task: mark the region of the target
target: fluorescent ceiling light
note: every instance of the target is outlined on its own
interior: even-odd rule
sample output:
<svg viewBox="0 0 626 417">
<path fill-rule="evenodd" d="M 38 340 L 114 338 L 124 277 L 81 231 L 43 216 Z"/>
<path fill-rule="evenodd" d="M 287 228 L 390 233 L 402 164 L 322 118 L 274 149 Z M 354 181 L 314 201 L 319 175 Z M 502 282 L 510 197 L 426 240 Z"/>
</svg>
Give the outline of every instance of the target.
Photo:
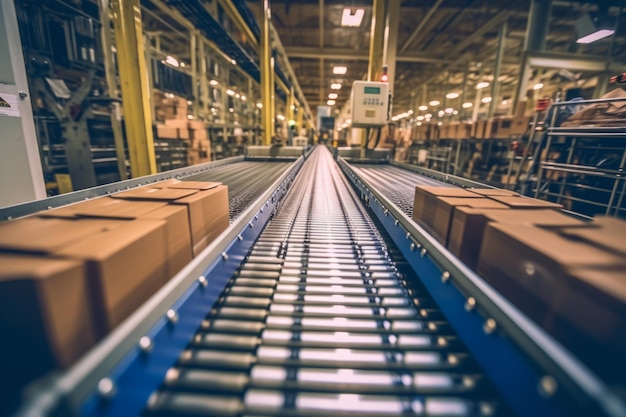
<svg viewBox="0 0 626 417">
<path fill-rule="evenodd" d="M 430 102 L 429 105 L 434 107 L 440 105 L 440 102 L 436 100 L 434 100 Z"/>
<path fill-rule="evenodd" d="M 342 84 L 340 83 L 332 83 L 330 87 L 333 90 L 340 90 L 342 88 Z"/>
<path fill-rule="evenodd" d="M 454 109 L 452 108 L 446 108 L 445 111 L 446 114 L 452 114 L 454 111 Z"/>
<path fill-rule="evenodd" d="M 240 98 L 241 97 L 239 93 L 236 93 L 235 96 L 235 98 Z"/>
<path fill-rule="evenodd" d="M 488 87 L 490 85 L 489 82 L 481 82 L 476 85 L 476 89 L 482 89 Z"/>
<path fill-rule="evenodd" d="M 256 107 L 260 109 L 264 108 L 263 107 L 262 102 L 261 104 L 260 102 L 256 104 Z"/>
<path fill-rule="evenodd" d="M 285 116 L 284 116 L 280 114 L 279 114 L 275 117 L 280 120 L 283 121 L 285 120 Z"/>
<path fill-rule="evenodd" d="M 446 96 L 447 99 L 455 99 L 459 97 L 459 93 L 453 92 L 449 93 Z"/>
<path fill-rule="evenodd" d="M 361 25 L 364 15 L 364 9 L 357 8 L 359 9 L 344 8 L 342 14 L 341 22 L 341 26 L 348 27 L 358 27 Z"/>
<path fill-rule="evenodd" d="M 573 23 L 579 38 L 577 39 L 577 43 L 582 44 L 589 44 L 613 35 L 615 34 L 614 27 L 615 23 L 614 19 L 604 14 L 594 15 L 593 19 L 589 14 L 585 13 Z"/>
<path fill-rule="evenodd" d="M 234 96 L 235 94 L 235 92 L 233 90 L 229 89 L 227 89 L 226 92 L 226 94 L 230 96 Z"/>
<path fill-rule="evenodd" d="M 334 66 L 333 69 L 333 74 L 339 75 L 343 75 L 346 74 L 347 70 L 347 67 L 345 66 Z"/>
<path fill-rule="evenodd" d="M 218 81 L 214 80 L 210 80 L 209 84 L 210 82 L 210 86 L 211 85 L 213 86 L 218 85 Z"/>
<path fill-rule="evenodd" d="M 538 90 L 544 87 L 544 84 L 542 83 L 538 83 L 533 86 L 533 90 Z"/>
<path fill-rule="evenodd" d="M 246 96 L 242 95 L 241 98 L 242 101 L 246 101 Z"/>
<path fill-rule="evenodd" d="M 482 98 L 481 102 L 487 104 L 485 103 L 489 103 L 493 100 L 492 99 L 491 97 L 485 97 L 483 98 Z"/>
<path fill-rule="evenodd" d="M 408 110 L 407 114 L 408 113 L 410 115 L 412 115 L 414 113 L 413 110 Z"/>
<path fill-rule="evenodd" d="M 454 110 L 453 113 L 453 115 L 458 115 L 458 111 L 456 110 Z"/>
<path fill-rule="evenodd" d="M 508 105 L 508 100 L 504 99 L 501 104 L 504 106 Z"/>
<path fill-rule="evenodd" d="M 337 93 L 329 93 L 328 98 L 331 99 L 337 99 L 338 95 Z"/>
<path fill-rule="evenodd" d="M 443 124 L 444 123 L 440 121 L 436 124 L 439 126 L 442 126 Z"/>
<path fill-rule="evenodd" d="M 578 39 L 576 43 L 583 44 L 588 44 L 613 35 L 616 31 L 608 29 L 603 29 L 598 31 Z"/>
<path fill-rule="evenodd" d="M 328 100 L 327 103 L 327 105 L 331 106 L 336 104 L 336 101 L 334 100 Z"/>
<path fill-rule="evenodd" d="M 469 108 L 471 108 L 473 105 L 474 104 L 470 102 L 466 102 L 464 103 L 463 103 L 462 107 L 466 109 Z"/>
<path fill-rule="evenodd" d="M 421 121 L 417 121 L 419 122 L 416 122 L 417 127 L 418 126 L 422 126 L 422 122 Z"/>
<path fill-rule="evenodd" d="M 434 116 L 430 113 L 428 113 L 423 116 L 427 119 L 433 118 L 431 117 Z"/>
<path fill-rule="evenodd" d="M 423 111 L 427 110 L 428 108 L 428 106 L 424 105 L 422 105 L 418 107 L 418 110 Z"/>
<path fill-rule="evenodd" d="M 442 110 L 441 109 L 438 113 L 439 118 L 440 117 L 444 116 L 445 112 Z"/>
<path fill-rule="evenodd" d="M 420 115 L 421 116 L 417 116 L 417 120 L 420 121 L 424 120 L 425 118 L 424 116 Z"/>
<path fill-rule="evenodd" d="M 179 63 L 178 60 L 171 56 L 167 56 L 165 62 L 170 65 L 175 67 L 179 67 Z"/>
</svg>

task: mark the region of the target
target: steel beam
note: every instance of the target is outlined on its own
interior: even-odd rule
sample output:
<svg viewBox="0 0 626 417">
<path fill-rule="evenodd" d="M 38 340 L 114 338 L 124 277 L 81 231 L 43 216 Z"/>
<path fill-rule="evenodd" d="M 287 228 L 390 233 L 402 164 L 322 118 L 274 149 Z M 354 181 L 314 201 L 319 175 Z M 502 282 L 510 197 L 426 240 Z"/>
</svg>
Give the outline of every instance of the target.
<svg viewBox="0 0 626 417">
<path fill-rule="evenodd" d="M 491 118 L 494 114 L 497 108 L 499 102 L 500 84 L 499 78 L 500 76 L 503 57 L 505 50 L 505 46 L 507 27 L 507 23 L 506 20 L 501 23 L 498 36 L 498 44 L 496 52 L 495 64 L 494 68 L 493 79 L 491 86 L 491 94 L 492 100 L 489 106 L 488 117 Z"/>
<path fill-rule="evenodd" d="M 362 50 L 356 50 L 348 48 L 336 48 L 296 47 L 286 47 L 285 51 L 290 58 L 327 59 L 337 59 L 357 61 L 367 61 L 369 58 L 369 53 Z M 451 60 L 439 58 L 432 55 L 420 53 L 406 53 L 397 56 L 396 62 L 419 63 L 442 63 L 451 62 Z"/>
<path fill-rule="evenodd" d="M 259 48 L 259 43 L 252 31 L 245 21 L 232 1 L 233 0 L 218 0 L 227 14 L 243 32 L 246 36 L 246 40 L 250 42 L 257 51 Z"/>
<path fill-rule="evenodd" d="M 418 35 L 422 31 L 443 2 L 445 0 L 436 0 L 435 4 L 430 8 L 422 20 L 402 46 L 400 49 L 400 53 L 408 49 L 408 48 Z"/>
<path fill-rule="evenodd" d="M 154 149 L 150 100 L 151 90 L 148 79 L 143 40 L 140 0 L 112 0 L 113 19 L 118 56 L 118 63 L 124 112 L 126 133 L 129 151 L 132 178 L 157 173 Z"/>
<path fill-rule="evenodd" d="M 528 62 L 531 67 L 551 69 L 567 69 L 573 71 L 598 72 L 611 71 L 622 71 L 626 65 L 626 62 L 616 62 L 618 61 L 609 62 L 605 56 L 588 56 L 568 53 L 546 52 L 535 51 L 529 53 Z"/>
</svg>

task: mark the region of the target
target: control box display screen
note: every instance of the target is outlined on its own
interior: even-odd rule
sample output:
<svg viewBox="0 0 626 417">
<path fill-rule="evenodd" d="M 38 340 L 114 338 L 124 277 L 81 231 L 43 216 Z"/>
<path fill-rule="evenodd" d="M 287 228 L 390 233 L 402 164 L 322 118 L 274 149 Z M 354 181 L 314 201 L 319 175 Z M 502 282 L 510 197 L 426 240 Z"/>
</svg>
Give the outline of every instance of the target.
<svg viewBox="0 0 626 417">
<path fill-rule="evenodd" d="M 380 87 L 376 87 L 366 86 L 364 88 L 364 93 L 367 94 L 380 94 L 381 90 Z"/>
</svg>

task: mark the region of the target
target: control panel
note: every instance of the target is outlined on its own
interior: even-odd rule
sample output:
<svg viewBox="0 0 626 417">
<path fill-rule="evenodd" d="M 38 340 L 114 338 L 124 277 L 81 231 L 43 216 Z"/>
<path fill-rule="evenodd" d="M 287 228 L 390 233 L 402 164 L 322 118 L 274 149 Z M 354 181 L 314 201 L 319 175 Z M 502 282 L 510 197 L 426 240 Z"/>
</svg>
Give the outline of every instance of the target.
<svg viewBox="0 0 626 417">
<path fill-rule="evenodd" d="M 382 82 L 354 81 L 352 88 L 351 97 L 352 108 L 351 111 L 352 127 L 366 127 L 381 126 L 385 124 L 389 118 L 390 102 L 389 87 L 388 83 Z"/>
</svg>

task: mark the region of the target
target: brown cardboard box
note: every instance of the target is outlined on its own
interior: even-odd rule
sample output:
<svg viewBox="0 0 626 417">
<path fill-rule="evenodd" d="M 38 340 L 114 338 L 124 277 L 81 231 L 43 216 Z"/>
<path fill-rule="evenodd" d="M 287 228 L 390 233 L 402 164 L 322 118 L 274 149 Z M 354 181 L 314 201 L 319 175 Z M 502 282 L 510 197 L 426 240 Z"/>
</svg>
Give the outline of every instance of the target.
<svg viewBox="0 0 626 417">
<path fill-rule="evenodd" d="M 183 130 L 188 130 L 188 125 L 190 123 L 186 120 L 172 119 L 170 119 L 165 121 L 165 126 L 169 127 L 176 128 Z"/>
<path fill-rule="evenodd" d="M 170 202 L 180 198 L 186 197 L 195 193 L 197 190 L 172 189 L 166 188 L 157 188 L 144 186 L 110 195 L 112 198 L 116 198 L 132 200 L 157 201 L 165 201 Z"/>
<path fill-rule="evenodd" d="M 140 216 L 141 219 L 154 220 L 162 220 L 166 222 L 165 231 L 165 235 L 167 248 L 166 271 L 167 281 L 175 275 L 193 259 L 189 222 L 188 211 L 185 207 L 173 205 L 167 205 L 156 210 Z"/>
<path fill-rule="evenodd" d="M 471 192 L 484 196 L 518 196 L 520 195 L 516 192 L 510 190 L 495 188 L 491 188 L 493 189 L 470 189 Z"/>
<path fill-rule="evenodd" d="M 88 268 L 88 281 L 97 329 L 100 335 L 106 334 L 125 319 L 167 281 L 165 261 L 167 255 L 165 222 L 153 220 L 133 220 L 92 235 L 72 245 L 67 246 L 57 252 L 55 256 L 85 261 Z"/>
<path fill-rule="evenodd" d="M 577 239 L 622 256 L 626 257 L 626 221 L 611 217 L 603 217 L 596 217 L 592 224 L 598 227 L 588 228 L 581 228 L 565 227 L 559 230 L 560 234 L 568 238 Z"/>
<path fill-rule="evenodd" d="M 419 222 L 422 221 L 429 225 L 433 223 L 436 210 L 437 198 L 438 196 L 445 197 L 450 197 L 481 198 L 476 194 L 461 188 L 455 187 L 447 187 L 427 186 L 417 185 L 415 192 L 413 210 L 413 219 Z"/>
<path fill-rule="evenodd" d="M 427 224 L 431 229 L 435 238 L 444 245 L 448 245 L 448 238 L 454 210 L 458 207 L 465 207 L 489 209 L 508 209 L 508 206 L 487 198 L 470 198 L 448 197 L 438 197 L 436 203 L 435 216 L 432 224 Z"/>
<path fill-rule="evenodd" d="M 206 131 L 206 125 L 204 121 L 192 120 L 191 119 L 188 123 L 188 128 L 191 130 L 201 130 Z"/>
<path fill-rule="evenodd" d="M 571 270 L 579 268 L 610 269 L 626 269 L 626 264 L 623 258 L 586 244 L 566 239 L 552 231 L 518 223 L 489 223 L 485 230 L 478 267 L 478 273 L 497 290 L 537 322 L 542 323 L 549 314 L 556 299 L 564 293 Z"/>
<path fill-rule="evenodd" d="M 474 129 L 474 125 L 471 123 L 461 123 L 457 126 L 456 131 L 456 133 L 454 137 L 454 138 L 459 139 L 466 139 L 471 137 Z"/>
<path fill-rule="evenodd" d="M 484 230 L 488 222 L 530 224 L 542 227 L 562 227 L 566 226 L 579 227 L 589 225 L 583 221 L 551 209 L 519 210 L 498 210 L 463 207 L 457 207 L 454 211 L 449 235 L 448 248 L 451 252 L 471 268 L 475 269 L 477 265 L 484 234 Z"/>
<path fill-rule="evenodd" d="M 531 121 L 531 117 L 525 117 L 514 117 L 512 121 L 510 131 L 510 135 L 522 135 L 528 131 L 530 127 L 529 128 Z"/>
<path fill-rule="evenodd" d="M 208 140 L 208 131 L 205 129 L 191 129 L 193 130 L 189 130 L 189 135 L 191 140 L 196 141 L 204 141 Z"/>
<path fill-rule="evenodd" d="M 507 138 L 511 136 L 511 128 L 513 120 L 511 117 L 500 117 L 494 118 L 488 120 L 485 132 L 484 138 Z"/>
<path fill-rule="evenodd" d="M 167 206 L 167 202 L 155 201 L 135 201 L 106 197 L 97 200 L 98 204 L 84 205 L 85 204 L 76 205 L 74 211 L 78 217 L 108 218 L 113 219 L 131 220 L 139 218 L 143 215 L 154 211 L 160 208 Z"/>
<path fill-rule="evenodd" d="M 185 205 L 188 209 L 190 224 L 193 253 L 195 257 L 198 254 L 222 232 L 229 226 L 229 214 L 228 187 L 221 185 L 210 189 L 199 191 L 189 196 L 174 201 L 173 204 L 180 205 Z"/>
<path fill-rule="evenodd" d="M 0 223 L 0 249 L 7 251 L 46 254 L 51 254 L 65 247 L 118 224 L 119 221 L 95 219 L 68 219 L 46 218 L 32 216 L 21 219 Z"/>
<path fill-rule="evenodd" d="M 519 209 L 544 209 L 548 208 L 557 209 L 561 209 L 564 207 L 559 204 L 537 199 L 519 196 L 498 196 L 492 195 L 488 197 L 494 200 L 507 205 L 512 208 Z"/>
<path fill-rule="evenodd" d="M 171 179 L 164 181 L 152 185 L 152 187 L 157 188 L 183 189 L 190 190 L 208 190 L 214 188 L 222 184 L 218 182 L 192 181 L 181 181 L 177 179 Z"/>
<path fill-rule="evenodd" d="M 19 254 L 0 253 L 0 326 L 5 343 L 0 347 L 0 351 L 14 351 L 13 355 L 0 354 L 0 361 L 13 361 L 22 358 L 31 363 L 27 367 L 35 365 L 43 371 L 55 367 L 67 367 L 96 342 L 88 294 L 84 263 L 79 261 L 56 259 L 39 256 Z"/>
<path fill-rule="evenodd" d="M 473 133 L 472 136 L 478 139 L 482 139 L 487 137 L 487 129 L 488 121 L 486 120 L 478 120 L 474 125 Z"/>
<path fill-rule="evenodd" d="M 92 346 L 96 341 L 85 276 L 85 264 L 78 261 L 50 259 L 46 257 L 0 253 L 0 331 L 2 338 L 0 345 L 0 384 L 3 388 L 3 402 L 0 406 L 0 415 L 11 408 L 12 398 L 20 398 L 23 386 L 57 368 L 67 368 Z"/>
<path fill-rule="evenodd" d="M 178 139 L 179 137 L 179 129 L 171 127 L 159 125 L 157 127 L 157 134 L 158 138 L 163 139 Z"/>
</svg>

